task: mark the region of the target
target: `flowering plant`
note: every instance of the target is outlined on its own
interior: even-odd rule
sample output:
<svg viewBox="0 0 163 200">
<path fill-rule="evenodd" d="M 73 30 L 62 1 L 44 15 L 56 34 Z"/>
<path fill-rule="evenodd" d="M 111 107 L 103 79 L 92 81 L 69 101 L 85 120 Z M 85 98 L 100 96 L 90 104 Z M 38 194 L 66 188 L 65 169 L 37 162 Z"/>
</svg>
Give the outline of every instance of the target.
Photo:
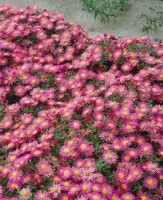
<svg viewBox="0 0 163 200">
<path fill-rule="evenodd" d="M 148 37 L 139 37 L 119 40 L 113 35 L 106 34 L 90 39 L 85 31 L 78 25 L 64 21 L 63 15 L 46 10 L 40 11 L 37 6 L 29 6 L 23 9 L 6 5 L 0 5 L 0 111 L 0 200 L 28 200 L 56 200 L 140 200 L 161 199 L 163 192 L 162 186 L 163 174 L 162 170 L 163 146 L 162 136 L 163 124 L 163 108 L 161 104 L 163 100 L 162 82 L 163 78 L 163 42 L 152 42 Z"/>
</svg>

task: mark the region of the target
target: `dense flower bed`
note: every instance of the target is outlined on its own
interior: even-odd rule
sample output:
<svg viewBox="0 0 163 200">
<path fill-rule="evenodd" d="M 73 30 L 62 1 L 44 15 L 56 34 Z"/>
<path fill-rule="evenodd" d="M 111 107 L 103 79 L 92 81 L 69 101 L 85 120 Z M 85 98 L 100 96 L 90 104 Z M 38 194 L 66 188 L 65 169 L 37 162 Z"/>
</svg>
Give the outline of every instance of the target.
<svg viewBox="0 0 163 200">
<path fill-rule="evenodd" d="M 67 200 L 148 200 L 160 199 L 163 194 L 162 182 L 163 176 L 161 163 L 163 156 L 163 142 L 162 138 L 163 122 L 163 91 L 162 87 L 163 75 L 163 42 L 153 42 L 145 37 L 139 37 L 119 40 L 113 35 L 106 34 L 90 39 L 85 31 L 78 25 L 64 21 L 63 15 L 45 10 L 39 11 L 37 6 L 29 6 L 24 9 L 1 4 L 0 12 L 0 125 L 0 200 L 10 199 L 15 200 L 21 199 L 48 200 L 52 199 Z"/>
</svg>

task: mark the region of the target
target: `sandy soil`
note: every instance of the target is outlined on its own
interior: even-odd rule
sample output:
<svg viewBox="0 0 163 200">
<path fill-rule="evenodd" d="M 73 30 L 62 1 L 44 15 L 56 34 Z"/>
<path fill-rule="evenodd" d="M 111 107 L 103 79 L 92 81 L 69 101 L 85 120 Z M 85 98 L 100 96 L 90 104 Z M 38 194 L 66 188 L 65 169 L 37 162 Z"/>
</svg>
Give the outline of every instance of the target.
<svg viewBox="0 0 163 200">
<path fill-rule="evenodd" d="M 142 36 L 146 34 L 141 31 L 142 26 L 144 22 L 145 18 L 142 17 L 142 14 L 145 14 L 152 15 L 149 9 L 147 8 L 152 7 L 158 6 L 163 9 L 163 1 L 159 0 L 129 0 L 132 4 L 132 6 L 129 11 L 128 11 L 122 16 L 115 21 L 109 22 L 111 23 L 101 24 L 98 20 L 94 20 L 93 16 L 82 10 L 82 8 L 81 3 L 77 0 L 0 0 L 0 4 L 8 3 L 12 5 L 16 5 L 20 7 L 24 7 L 30 4 L 40 5 L 40 8 L 44 9 L 45 8 L 62 13 L 65 15 L 65 20 L 68 21 L 74 22 L 81 25 L 86 29 L 91 37 L 101 34 L 106 33 L 110 33 L 114 34 L 118 37 L 120 36 L 123 38 L 125 38 L 137 36 Z M 151 33 L 149 35 L 151 39 L 160 38 L 158 39 L 163 39 L 163 26 L 159 31 Z"/>
</svg>

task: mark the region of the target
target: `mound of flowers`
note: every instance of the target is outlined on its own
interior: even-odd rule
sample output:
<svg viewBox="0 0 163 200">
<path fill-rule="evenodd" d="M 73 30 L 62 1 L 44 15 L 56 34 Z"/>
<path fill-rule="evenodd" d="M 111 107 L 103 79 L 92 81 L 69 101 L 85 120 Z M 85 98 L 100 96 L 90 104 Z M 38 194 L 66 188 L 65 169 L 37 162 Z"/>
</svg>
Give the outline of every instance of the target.
<svg viewBox="0 0 163 200">
<path fill-rule="evenodd" d="M 0 9 L 0 136 L 0 200 L 7 200 L 93 200 L 149 200 L 160 199 L 163 194 L 162 182 L 163 178 L 162 164 L 163 152 L 163 94 L 163 42 L 154 42 L 145 37 L 140 37 L 119 40 L 113 35 L 98 36 L 93 39 L 89 38 L 86 32 L 78 25 L 64 21 L 63 15 L 45 10 L 40 11 L 37 6 L 29 6 L 23 9 L 1 4 Z"/>
</svg>

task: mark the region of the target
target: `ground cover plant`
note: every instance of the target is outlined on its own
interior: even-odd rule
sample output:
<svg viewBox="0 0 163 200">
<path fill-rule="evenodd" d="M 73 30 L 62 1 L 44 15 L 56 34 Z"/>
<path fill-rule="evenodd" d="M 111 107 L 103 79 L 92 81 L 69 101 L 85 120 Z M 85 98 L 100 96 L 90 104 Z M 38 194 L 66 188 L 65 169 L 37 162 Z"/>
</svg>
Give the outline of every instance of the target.
<svg viewBox="0 0 163 200">
<path fill-rule="evenodd" d="M 160 29 L 163 25 L 163 14 L 162 9 L 158 8 L 160 7 L 156 7 L 154 8 L 151 7 L 149 8 L 152 14 L 152 16 L 151 17 L 146 15 L 142 15 L 144 18 L 145 16 L 146 22 L 143 26 L 142 29 L 142 31 L 147 33 L 147 34 L 151 31 L 155 31 L 155 32 Z"/>
<path fill-rule="evenodd" d="M 25 200 L 114 200 L 151 200 L 161 199 L 163 192 L 162 184 L 163 176 L 162 168 L 163 148 L 162 132 L 163 128 L 163 109 L 162 105 L 163 97 L 162 83 L 163 79 L 163 41 L 155 42 L 146 37 L 140 37 L 125 39 L 118 39 L 113 35 L 98 36 L 93 39 L 89 38 L 86 32 L 78 25 L 64 21 L 63 15 L 45 10 L 40 11 L 37 6 L 29 6 L 23 9 L 1 4 L 0 9 L 0 146 L 0 199 Z"/>
<path fill-rule="evenodd" d="M 131 5 L 128 0 L 93 0 L 80 0 L 80 1 L 82 4 L 83 10 L 84 10 L 90 13 L 94 16 L 95 20 L 97 18 L 99 18 L 102 23 L 104 23 L 108 22 L 112 19 L 114 19 L 114 20 L 119 17 L 123 14 L 128 11 L 131 6 Z"/>
</svg>

